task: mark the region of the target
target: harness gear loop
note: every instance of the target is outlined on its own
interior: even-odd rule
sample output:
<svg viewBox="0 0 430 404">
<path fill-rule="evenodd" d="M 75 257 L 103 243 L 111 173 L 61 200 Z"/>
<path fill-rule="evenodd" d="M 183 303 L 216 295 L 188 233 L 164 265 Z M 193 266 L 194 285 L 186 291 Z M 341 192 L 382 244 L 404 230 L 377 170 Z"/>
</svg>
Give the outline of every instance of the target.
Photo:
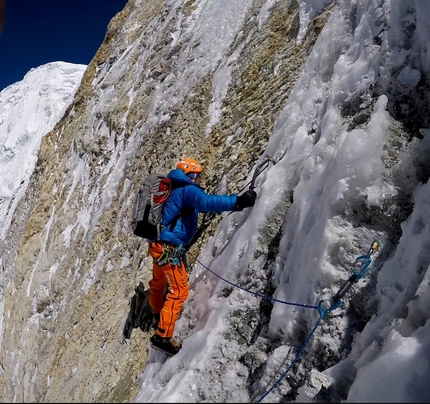
<svg viewBox="0 0 430 404">
<path fill-rule="evenodd" d="M 161 266 L 167 263 L 174 265 L 179 265 L 180 261 L 184 261 L 184 256 L 185 258 L 186 251 L 182 244 L 177 246 L 170 245 L 162 242 L 162 253 L 156 263 Z"/>
</svg>

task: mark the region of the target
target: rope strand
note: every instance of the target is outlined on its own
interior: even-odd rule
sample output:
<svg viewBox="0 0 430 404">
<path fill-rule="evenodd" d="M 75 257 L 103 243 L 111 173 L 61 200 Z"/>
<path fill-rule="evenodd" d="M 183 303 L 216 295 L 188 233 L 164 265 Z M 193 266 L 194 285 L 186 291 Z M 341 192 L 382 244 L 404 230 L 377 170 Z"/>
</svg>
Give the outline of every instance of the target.
<svg viewBox="0 0 430 404">
<path fill-rule="evenodd" d="M 269 393 L 275 389 L 291 369 L 296 362 L 297 362 L 305 347 L 310 340 L 312 336 L 322 319 L 324 315 L 324 313 L 320 313 L 320 315 L 316 323 L 311 331 L 302 345 L 299 349 L 292 362 L 286 370 L 278 379 L 268 391 L 261 396 L 257 403 L 260 403 Z"/>
<path fill-rule="evenodd" d="M 319 310 L 318 306 L 296 303 L 284 301 L 256 292 L 252 291 L 232 282 L 224 278 L 213 271 L 202 263 L 193 255 L 188 251 L 187 252 L 190 256 L 204 268 L 225 282 L 237 288 L 261 298 L 283 304 L 302 307 L 307 308 Z"/>
<path fill-rule="evenodd" d="M 222 277 L 210 269 L 202 263 L 192 254 L 188 251 L 185 252 L 195 259 L 194 260 L 207 270 L 225 282 L 246 292 L 265 299 L 284 304 L 319 310 L 319 318 L 303 343 L 299 349 L 292 362 L 284 372 L 273 385 L 273 386 L 262 395 L 256 403 L 259 403 L 272 391 L 276 388 L 298 360 L 320 323 L 323 317 L 329 312 L 340 306 L 343 296 L 349 289 L 349 287 L 345 288 L 345 285 L 337 292 L 335 296 L 330 299 L 320 300 L 317 306 L 289 302 L 276 299 L 269 296 L 248 290 Z M 367 254 L 356 258 L 355 263 L 364 261 L 358 275 L 353 269 L 351 277 L 347 281 L 348 286 L 352 285 L 352 283 L 358 281 L 364 274 L 371 262 L 371 255 L 376 251 L 379 246 L 379 242 L 374 240 Z M 329 301 L 333 302 L 330 305 Z"/>
</svg>

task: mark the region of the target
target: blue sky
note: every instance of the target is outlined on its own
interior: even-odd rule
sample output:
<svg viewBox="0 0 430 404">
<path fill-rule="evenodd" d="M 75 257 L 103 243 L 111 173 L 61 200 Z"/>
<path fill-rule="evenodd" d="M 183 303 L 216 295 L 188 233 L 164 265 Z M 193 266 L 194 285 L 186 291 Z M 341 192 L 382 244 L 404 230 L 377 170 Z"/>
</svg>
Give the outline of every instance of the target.
<svg viewBox="0 0 430 404">
<path fill-rule="evenodd" d="M 75 0 L 70 2 L 63 0 L 5 0 L 5 13 L 2 31 L 0 37 L 0 91 L 9 85 L 21 80 L 30 69 L 50 62 L 59 61 L 82 64 L 88 64 L 103 41 L 107 26 L 112 17 L 124 8 L 128 0 Z"/>
</svg>

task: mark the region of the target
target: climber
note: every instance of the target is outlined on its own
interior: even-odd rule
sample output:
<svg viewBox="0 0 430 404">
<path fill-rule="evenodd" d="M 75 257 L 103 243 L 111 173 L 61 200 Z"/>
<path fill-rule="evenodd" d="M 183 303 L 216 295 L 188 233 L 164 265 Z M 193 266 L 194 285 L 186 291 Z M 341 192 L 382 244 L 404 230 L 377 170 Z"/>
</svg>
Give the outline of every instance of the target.
<svg viewBox="0 0 430 404">
<path fill-rule="evenodd" d="M 207 212 L 240 211 L 255 204 L 257 193 L 253 190 L 249 190 L 240 195 L 213 195 L 205 193 L 201 185 L 202 166 L 195 160 L 190 158 L 183 158 L 168 175 L 173 184 L 173 189 L 163 208 L 162 223 L 165 225 L 177 218 L 173 225 L 169 225 L 160 232 L 160 241 L 149 240 L 149 253 L 153 259 L 152 278 L 149 282 L 149 289 L 148 301 L 155 320 L 158 324 L 154 334 L 150 339 L 151 345 L 156 349 L 162 350 L 169 355 L 175 355 L 183 346 L 174 340 L 173 335 L 176 319 L 183 303 L 188 295 L 188 278 L 184 262 L 184 256 L 186 252 L 184 246 L 191 241 L 197 229 L 199 212 Z M 164 299 L 164 288 L 167 284 L 167 293 Z"/>
</svg>

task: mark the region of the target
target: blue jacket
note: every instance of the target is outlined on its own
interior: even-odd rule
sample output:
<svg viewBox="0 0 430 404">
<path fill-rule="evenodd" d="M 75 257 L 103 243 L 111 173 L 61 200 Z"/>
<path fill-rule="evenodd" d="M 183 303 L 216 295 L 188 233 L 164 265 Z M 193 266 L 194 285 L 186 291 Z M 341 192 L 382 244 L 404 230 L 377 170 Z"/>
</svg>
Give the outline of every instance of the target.
<svg viewBox="0 0 430 404">
<path fill-rule="evenodd" d="M 212 195 L 205 193 L 203 189 L 198 185 L 192 182 L 182 170 L 178 169 L 174 169 L 169 172 L 168 176 L 172 181 L 173 187 L 172 191 L 163 208 L 162 217 L 162 224 L 167 227 L 162 230 L 160 236 L 160 240 L 171 243 L 176 246 L 181 244 L 185 245 L 191 241 L 197 229 L 199 212 L 211 212 L 216 213 L 233 210 L 237 199 L 237 195 Z M 175 225 L 172 220 L 180 214 L 180 215 Z"/>
</svg>

